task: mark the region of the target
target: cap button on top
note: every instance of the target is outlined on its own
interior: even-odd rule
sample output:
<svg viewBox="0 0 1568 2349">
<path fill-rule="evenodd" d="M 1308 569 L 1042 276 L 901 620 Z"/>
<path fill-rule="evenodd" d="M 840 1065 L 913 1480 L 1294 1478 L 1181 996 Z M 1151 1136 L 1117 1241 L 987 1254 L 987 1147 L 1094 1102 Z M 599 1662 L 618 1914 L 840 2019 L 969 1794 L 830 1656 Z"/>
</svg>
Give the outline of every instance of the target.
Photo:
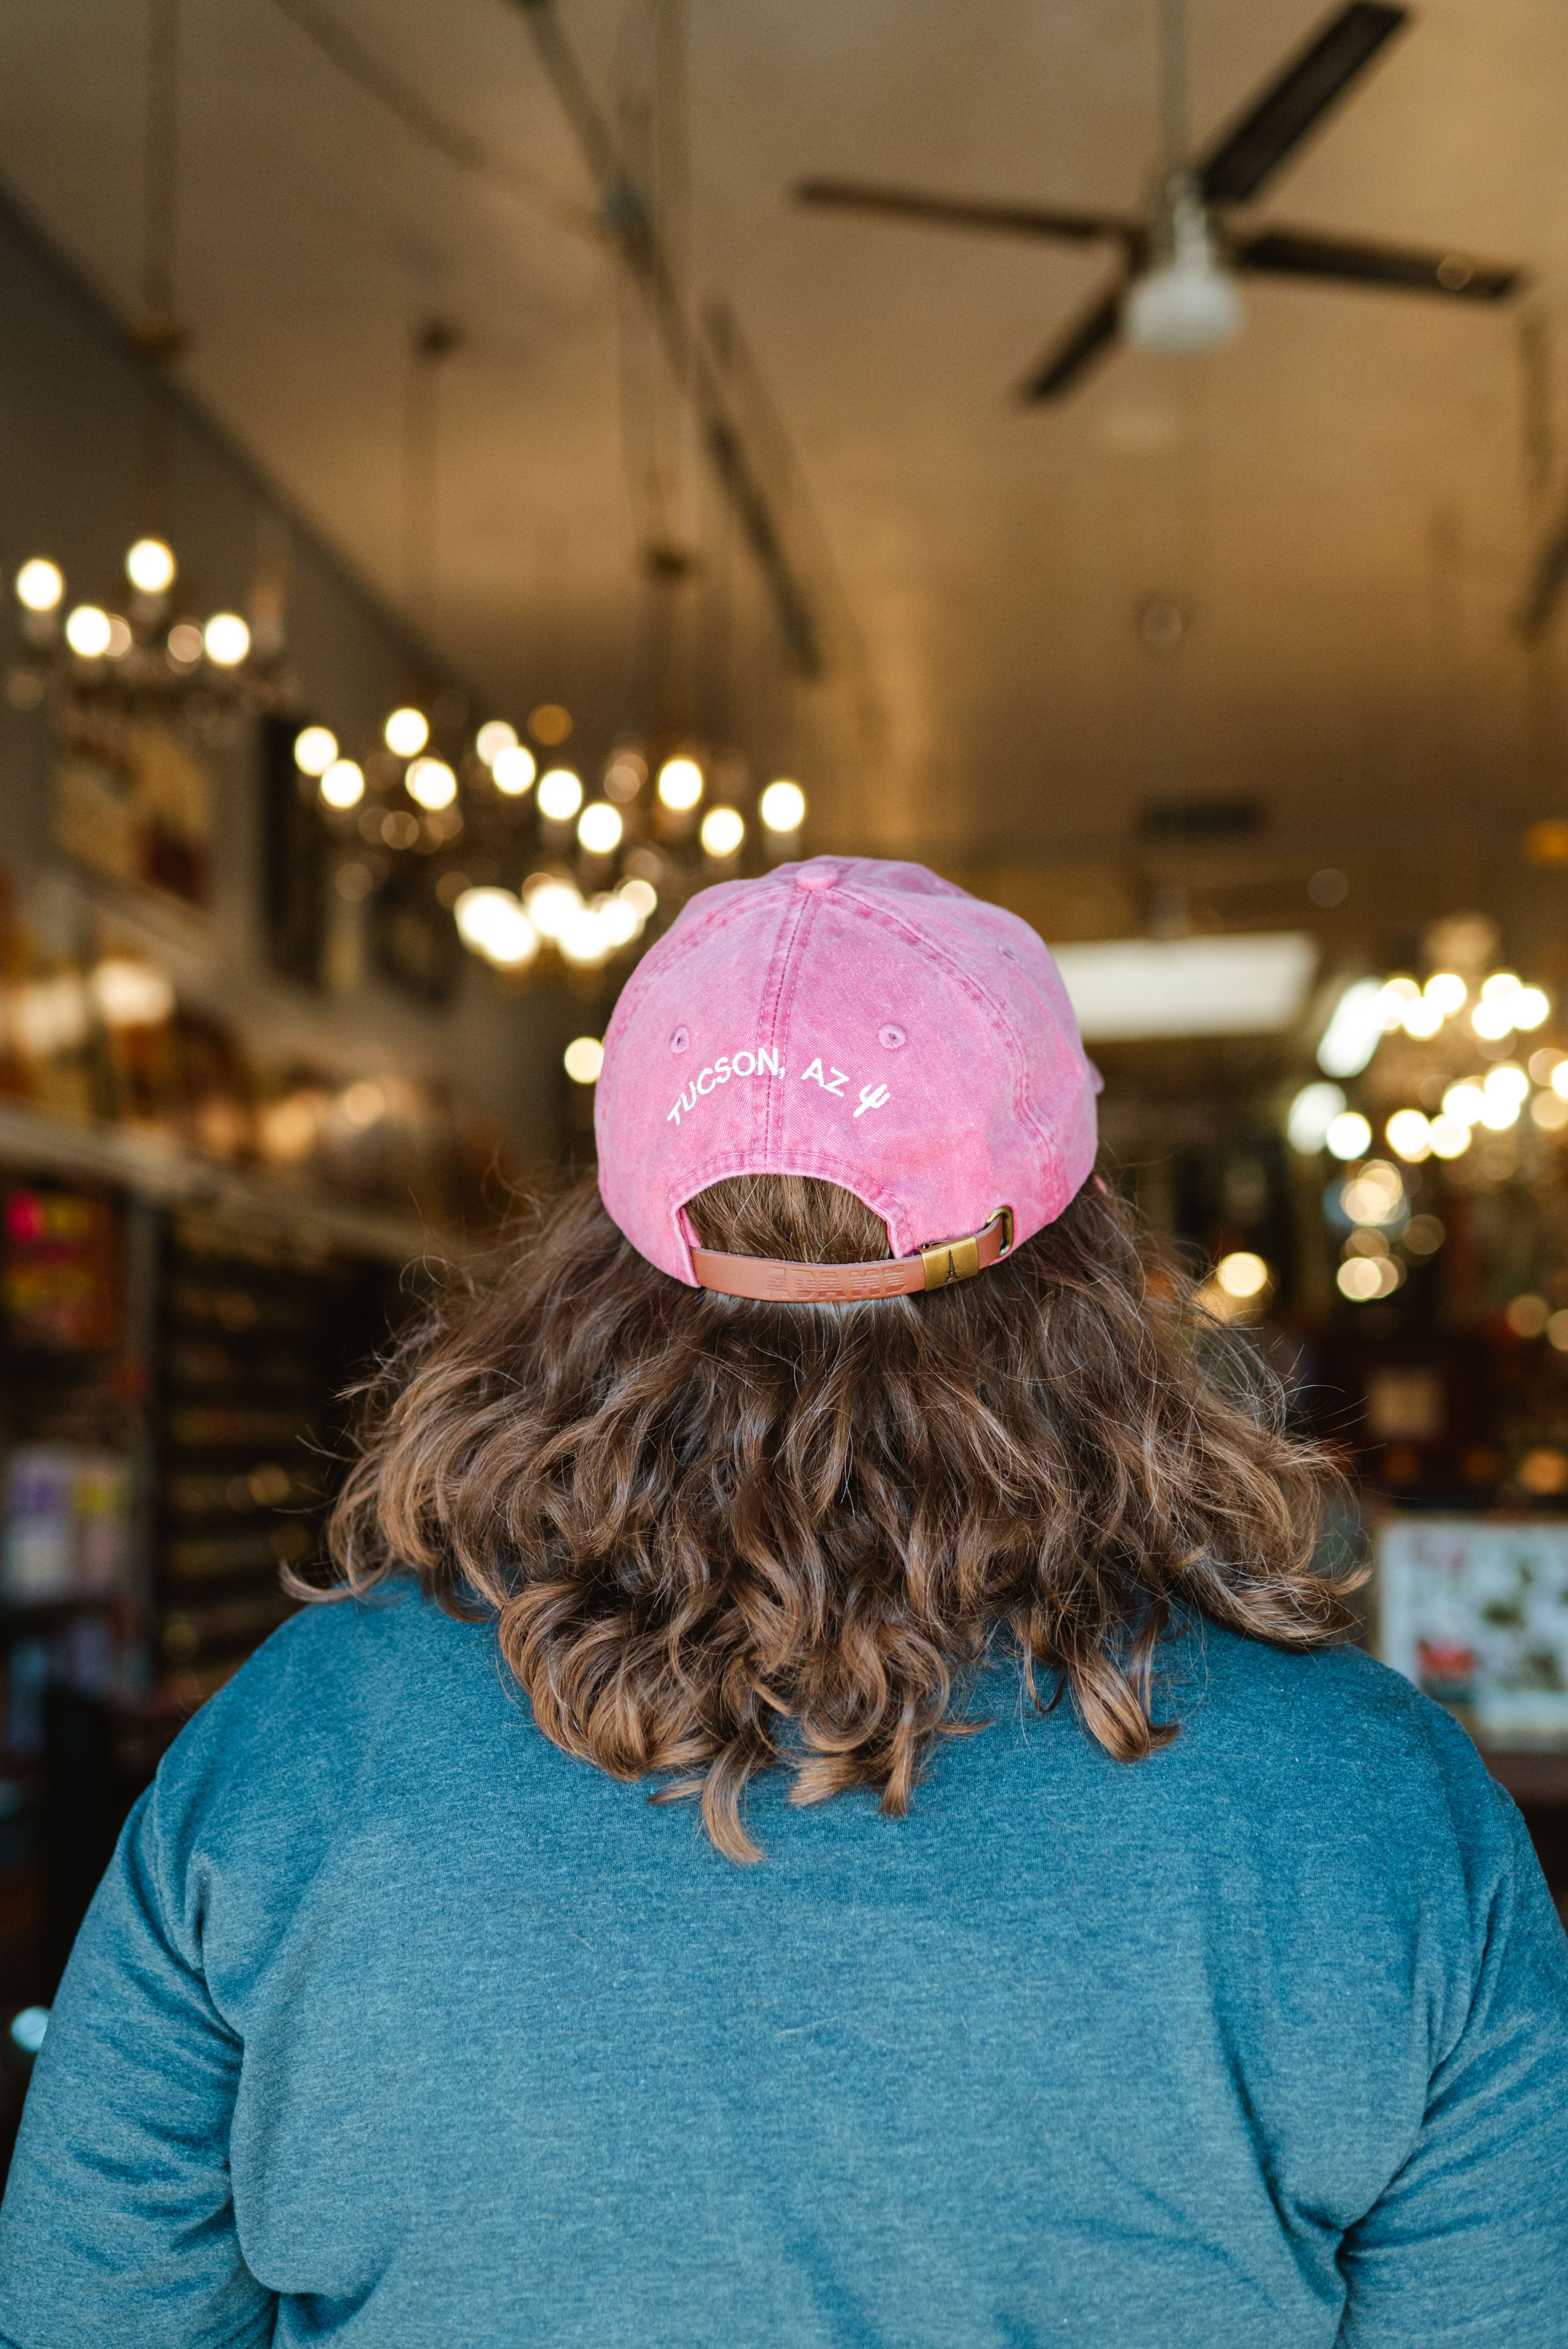
<svg viewBox="0 0 1568 2349">
<path fill-rule="evenodd" d="M 836 868 L 829 864 L 813 864 L 803 868 L 794 875 L 796 885 L 801 889 L 815 893 L 826 890 L 835 885 L 838 876 Z"/>
</svg>

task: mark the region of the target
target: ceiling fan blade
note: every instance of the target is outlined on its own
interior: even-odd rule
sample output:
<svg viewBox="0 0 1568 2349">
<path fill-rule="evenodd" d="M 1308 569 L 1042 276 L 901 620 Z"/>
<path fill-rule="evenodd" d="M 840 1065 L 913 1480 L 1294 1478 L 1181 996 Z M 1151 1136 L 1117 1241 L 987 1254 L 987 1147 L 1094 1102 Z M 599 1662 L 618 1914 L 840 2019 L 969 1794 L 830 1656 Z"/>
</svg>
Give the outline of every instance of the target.
<svg viewBox="0 0 1568 2349">
<path fill-rule="evenodd" d="M 1352 241 L 1278 228 L 1270 228 L 1231 243 L 1230 257 L 1235 266 L 1248 271 L 1418 292 L 1467 300 L 1494 301 L 1505 298 L 1524 282 L 1522 269 L 1482 263 L 1458 251 L 1426 251 Z"/>
<path fill-rule="evenodd" d="M 1129 217 L 1075 210 L 946 197 L 919 191 L 820 178 L 802 181 L 794 191 L 796 201 L 806 205 L 859 212 L 965 230 L 1010 233 L 1085 242 L 1111 238 L 1129 242 L 1145 236 L 1144 223 Z"/>
<path fill-rule="evenodd" d="M 1407 23 L 1408 9 L 1379 0 L 1353 0 L 1324 26 L 1232 128 L 1224 133 L 1194 165 L 1203 201 L 1216 206 L 1250 201 L 1345 91 L 1387 39 Z"/>
<path fill-rule="evenodd" d="M 1079 317 L 1064 336 L 1053 346 L 1018 388 L 1018 398 L 1027 406 L 1062 398 L 1102 356 L 1106 356 L 1119 335 L 1121 308 L 1126 280 L 1120 280 Z"/>
</svg>

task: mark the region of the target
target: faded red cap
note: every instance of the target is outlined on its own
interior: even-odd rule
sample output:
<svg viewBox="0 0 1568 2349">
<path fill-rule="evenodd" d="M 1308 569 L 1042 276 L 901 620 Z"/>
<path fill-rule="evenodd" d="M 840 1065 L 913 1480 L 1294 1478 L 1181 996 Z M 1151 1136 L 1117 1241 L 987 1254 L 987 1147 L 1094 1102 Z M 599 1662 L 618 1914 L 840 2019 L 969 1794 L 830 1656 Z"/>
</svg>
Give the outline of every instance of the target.
<svg viewBox="0 0 1568 2349">
<path fill-rule="evenodd" d="M 633 972 L 609 1023 L 595 1104 L 600 1191 L 607 1212 L 642 1256 L 679 1280 L 738 1294 L 805 1300 L 877 1296 L 942 1285 L 982 1267 L 1058 1216 L 1093 1171 L 1099 1076 L 1085 1058 L 1064 987 L 1047 949 L 1026 923 L 911 864 L 824 858 L 701 892 Z M 894 1263 L 850 1267 L 779 1265 L 703 1251 L 682 1210 L 696 1195 L 723 1177 L 763 1173 L 816 1176 L 848 1189 L 886 1223 Z"/>
</svg>

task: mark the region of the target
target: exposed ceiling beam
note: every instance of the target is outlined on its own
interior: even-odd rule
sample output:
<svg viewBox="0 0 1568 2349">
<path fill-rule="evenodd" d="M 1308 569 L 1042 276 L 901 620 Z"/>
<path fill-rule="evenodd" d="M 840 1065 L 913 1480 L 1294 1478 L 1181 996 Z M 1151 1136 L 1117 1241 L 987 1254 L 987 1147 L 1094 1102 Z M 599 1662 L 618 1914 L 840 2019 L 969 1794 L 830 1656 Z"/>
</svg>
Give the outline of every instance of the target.
<svg viewBox="0 0 1568 2349">
<path fill-rule="evenodd" d="M 673 374 L 693 406 L 710 462 L 764 578 L 791 660 L 801 676 L 813 678 L 825 673 L 828 660 L 819 615 L 796 567 L 785 532 L 709 357 L 685 314 L 649 202 L 628 171 L 556 12 L 552 0 L 510 0 L 527 21 L 538 51 L 577 140 L 597 191 L 599 222 L 644 295 Z"/>
</svg>

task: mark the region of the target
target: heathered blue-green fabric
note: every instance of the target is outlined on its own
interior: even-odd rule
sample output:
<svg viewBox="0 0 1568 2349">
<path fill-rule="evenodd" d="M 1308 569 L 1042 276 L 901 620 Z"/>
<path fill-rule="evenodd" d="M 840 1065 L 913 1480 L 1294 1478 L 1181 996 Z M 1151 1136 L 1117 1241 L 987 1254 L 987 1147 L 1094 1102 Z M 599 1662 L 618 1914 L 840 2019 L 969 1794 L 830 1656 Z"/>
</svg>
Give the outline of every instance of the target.
<svg viewBox="0 0 1568 2349">
<path fill-rule="evenodd" d="M 1457 1726 L 1396 1677 L 1354 1651 L 1296 1658 L 1210 1630 L 1189 1635 L 1172 1665 L 1180 1738 L 1143 1765 L 1111 1763 L 1063 1707 L 1042 1718 L 997 1674 L 991 1729 L 944 1745 L 904 1822 L 857 1796 L 795 1812 L 769 1783 L 748 1811 L 767 1863 L 737 1868 L 709 1847 L 690 1806 L 659 1807 L 549 1745 L 498 1670 L 492 1637 L 411 1599 L 308 1612 L 286 1627 L 185 1731 L 130 1822 L 77 1947 L 36 2071 L 0 2227 L 0 2337 L 14 2349 L 180 2349 L 272 2341 L 369 2349 L 1316 2349 L 1316 2344 L 1568 2345 L 1568 1950 L 1518 1816 Z"/>
</svg>

